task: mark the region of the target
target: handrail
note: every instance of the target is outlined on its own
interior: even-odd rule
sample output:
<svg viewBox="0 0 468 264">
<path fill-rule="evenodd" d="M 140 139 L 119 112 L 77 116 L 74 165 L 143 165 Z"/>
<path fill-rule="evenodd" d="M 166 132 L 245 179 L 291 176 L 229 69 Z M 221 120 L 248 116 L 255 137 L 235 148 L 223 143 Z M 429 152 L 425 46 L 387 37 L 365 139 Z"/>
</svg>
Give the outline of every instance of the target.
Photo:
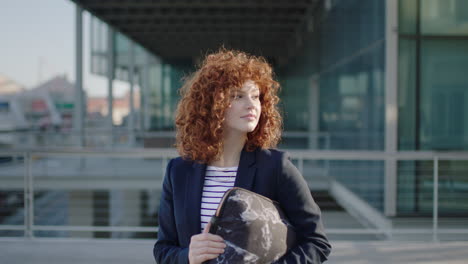
<svg viewBox="0 0 468 264">
<path fill-rule="evenodd" d="M 0 156 L 10 155 L 24 157 L 24 210 L 25 216 L 23 225 L 0 225 L 0 230 L 23 230 L 26 237 L 34 237 L 34 231 L 49 230 L 74 231 L 109 231 L 154 232 L 155 228 L 136 226 L 55 226 L 35 225 L 33 220 L 34 206 L 34 188 L 31 164 L 32 159 L 39 157 L 80 157 L 139 158 L 153 158 L 162 159 L 162 173 L 169 158 L 178 157 L 177 151 L 173 148 L 157 148 L 153 149 L 133 148 L 99 148 L 55 147 L 53 148 L 30 148 L 0 149 Z M 381 228 L 367 229 L 358 228 L 352 229 L 333 229 L 329 230 L 331 234 L 376 234 L 427 233 L 428 230 L 432 230 L 433 240 L 438 241 L 438 234 L 444 233 L 449 234 L 463 234 L 468 233 L 468 229 L 448 229 L 439 227 L 438 204 L 439 161 L 444 160 L 468 160 L 468 152 L 411 151 L 389 152 L 380 151 L 342 150 L 286 150 L 293 160 L 297 160 L 299 169 L 302 173 L 304 160 L 329 160 L 366 161 L 407 160 L 414 161 L 425 160 L 433 162 L 433 178 L 434 182 L 433 189 L 433 224 L 432 229 L 428 228 L 423 229 L 419 228 L 400 228 L 388 227 L 392 230 L 385 230 Z"/>
<path fill-rule="evenodd" d="M 357 150 L 308 150 L 282 149 L 289 153 L 291 157 L 295 159 L 300 158 L 318 160 L 367 160 L 365 161 L 390 159 L 401 160 L 431 160 L 437 157 L 443 160 L 464 160 L 468 159 L 468 152 L 443 151 L 407 151 L 391 152 L 379 151 Z M 0 155 L 6 155 L 13 154 L 20 155 L 26 152 L 33 154 L 46 156 L 58 154 L 77 155 L 104 155 L 112 157 L 119 157 L 124 156 L 135 157 L 152 157 L 156 158 L 165 157 L 178 157 L 177 151 L 173 148 L 90 148 L 68 147 L 42 147 L 40 148 L 28 148 L 0 149 Z"/>
</svg>

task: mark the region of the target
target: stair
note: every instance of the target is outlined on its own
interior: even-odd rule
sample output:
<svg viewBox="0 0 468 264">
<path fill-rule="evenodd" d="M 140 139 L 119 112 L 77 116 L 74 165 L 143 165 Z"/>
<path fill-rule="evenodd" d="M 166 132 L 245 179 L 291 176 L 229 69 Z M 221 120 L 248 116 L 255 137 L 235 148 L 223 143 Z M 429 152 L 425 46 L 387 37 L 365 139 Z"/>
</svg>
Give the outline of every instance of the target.
<svg viewBox="0 0 468 264">
<path fill-rule="evenodd" d="M 319 206 L 322 211 L 344 211 L 344 210 L 329 193 L 328 191 L 311 191 L 312 195 L 315 201 Z"/>
</svg>

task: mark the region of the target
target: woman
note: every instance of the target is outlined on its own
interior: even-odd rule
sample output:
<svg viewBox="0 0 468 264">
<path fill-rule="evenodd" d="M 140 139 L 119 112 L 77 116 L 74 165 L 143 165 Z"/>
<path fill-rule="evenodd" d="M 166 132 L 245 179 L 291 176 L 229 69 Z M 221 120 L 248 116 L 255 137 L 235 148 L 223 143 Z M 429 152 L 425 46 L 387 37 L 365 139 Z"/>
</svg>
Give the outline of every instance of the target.
<svg viewBox="0 0 468 264">
<path fill-rule="evenodd" d="M 176 113 L 177 141 L 176 145 L 181 157 L 171 160 L 167 167 L 159 212 L 159 223 L 158 240 L 154 247 L 154 256 L 157 263 L 186 263 L 197 264 L 215 258 L 224 251 L 225 245 L 221 237 L 208 233 L 210 220 L 224 192 L 234 186 L 245 188 L 278 201 L 291 223 L 298 231 L 297 245 L 275 263 L 320 263 L 326 260 L 331 248 L 325 235 L 319 208 L 314 201 L 304 179 L 285 153 L 271 148 L 276 146 L 280 138 L 282 120 L 277 108 L 279 83 L 272 78 L 273 72 L 268 63 L 262 58 L 251 56 L 241 52 L 222 49 L 206 57 L 199 68 L 186 82 L 182 89 L 182 97 Z"/>
</svg>

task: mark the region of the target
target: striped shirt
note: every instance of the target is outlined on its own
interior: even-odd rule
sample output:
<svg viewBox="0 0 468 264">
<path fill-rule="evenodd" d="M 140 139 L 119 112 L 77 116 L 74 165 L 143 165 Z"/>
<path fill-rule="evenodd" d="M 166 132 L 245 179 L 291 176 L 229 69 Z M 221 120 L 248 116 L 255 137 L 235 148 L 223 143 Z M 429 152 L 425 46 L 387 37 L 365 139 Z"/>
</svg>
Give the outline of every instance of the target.
<svg viewBox="0 0 468 264">
<path fill-rule="evenodd" d="M 223 167 L 207 166 L 202 195 L 201 206 L 201 231 L 203 231 L 205 227 L 215 213 L 218 206 L 225 192 L 233 187 L 235 182 L 238 167 Z"/>
</svg>

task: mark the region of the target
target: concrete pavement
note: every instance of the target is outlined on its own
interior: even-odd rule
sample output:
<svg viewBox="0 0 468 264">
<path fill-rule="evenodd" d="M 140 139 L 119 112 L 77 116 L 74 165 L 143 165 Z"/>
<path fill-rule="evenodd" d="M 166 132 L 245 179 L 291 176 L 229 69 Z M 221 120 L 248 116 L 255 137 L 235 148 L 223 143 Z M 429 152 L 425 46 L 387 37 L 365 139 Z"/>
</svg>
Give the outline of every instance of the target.
<svg viewBox="0 0 468 264">
<path fill-rule="evenodd" d="M 88 240 L 76 239 L 42 239 L 0 238 L 0 262 L 5 263 L 64 264 L 62 263 L 75 264 L 81 263 L 92 264 L 111 263 L 115 264 L 140 263 L 154 263 L 152 255 L 153 240 L 126 240 L 92 239 Z M 397 263 L 414 264 L 443 264 L 463 264 L 468 263 L 468 242 L 445 242 L 437 243 L 427 242 L 363 241 L 359 242 L 347 241 L 331 241 L 333 249 L 330 259 L 325 263 L 332 264 L 344 263 L 349 264 L 368 264 L 372 263 L 383 264 Z"/>
</svg>

